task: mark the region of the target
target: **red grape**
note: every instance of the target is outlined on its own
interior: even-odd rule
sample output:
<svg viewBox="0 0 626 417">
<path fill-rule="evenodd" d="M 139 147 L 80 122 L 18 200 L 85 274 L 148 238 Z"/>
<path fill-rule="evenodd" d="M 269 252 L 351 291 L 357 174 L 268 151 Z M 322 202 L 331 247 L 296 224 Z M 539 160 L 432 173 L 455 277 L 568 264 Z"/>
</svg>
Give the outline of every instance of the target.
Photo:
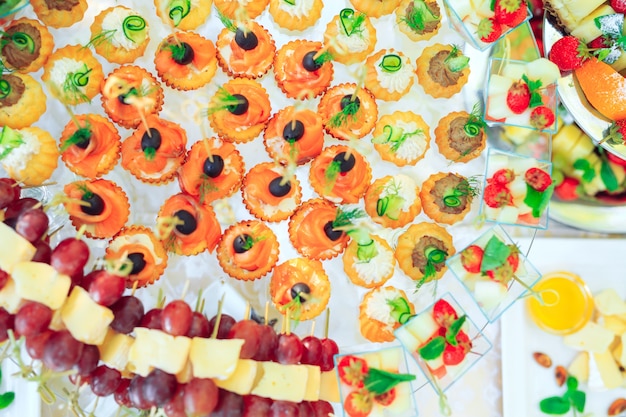
<svg viewBox="0 0 626 417">
<path fill-rule="evenodd" d="M 143 397 L 143 384 L 146 378 L 139 375 L 135 375 L 131 381 L 128 390 L 129 399 L 133 407 L 137 408 L 141 410 L 146 410 L 150 409 L 152 405 Z"/>
<path fill-rule="evenodd" d="M 122 378 L 114 394 L 114 401 L 121 406 L 128 407 L 133 407 L 129 397 L 129 386 L 131 381 L 130 379 Z"/>
<path fill-rule="evenodd" d="M 278 345 L 275 353 L 276 361 L 282 364 L 297 364 L 300 362 L 304 348 L 300 339 L 296 334 L 292 333 L 288 334 L 280 334 L 278 337 Z"/>
<path fill-rule="evenodd" d="M 43 235 L 47 232 L 49 224 L 49 219 L 46 213 L 40 208 L 32 208 L 22 212 L 18 217 L 15 226 L 15 231 L 30 242 L 33 243 L 41 239 Z"/>
<path fill-rule="evenodd" d="M 14 324 L 16 333 L 26 337 L 36 335 L 47 329 L 51 321 L 53 312 L 48 306 L 34 301 L 29 301 L 21 306 L 16 315 Z"/>
<path fill-rule="evenodd" d="M 81 240 L 73 238 L 67 238 L 60 242 L 52 251 L 50 264 L 60 273 L 62 273 L 72 277 L 79 273 L 82 274 L 83 270 L 89 259 L 90 253 L 89 248 L 85 242 Z"/>
<path fill-rule="evenodd" d="M 52 334 L 55 332 L 49 329 L 33 336 L 26 337 L 25 344 L 28 355 L 33 359 L 43 359 L 44 349 L 47 341 Z"/>
<path fill-rule="evenodd" d="M 339 354 L 339 349 L 337 345 L 333 340 L 328 338 L 323 338 L 325 339 L 321 339 L 322 349 L 322 359 L 320 367 L 322 372 L 331 371 L 334 367 L 334 355 Z"/>
<path fill-rule="evenodd" d="M 301 361 L 302 364 L 321 366 L 322 360 L 322 345 L 321 341 L 316 337 L 312 336 L 308 336 L 304 338 L 303 337 L 302 342 L 304 349 Z"/>
<path fill-rule="evenodd" d="M 242 417 L 243 413 L 243 397 L 240 395 L 223 389 L 219 389 L 218 396 L 218 403 L 216 407 L 210 417 Z"/>
<path fill-rule="evenodd" d="M 224 339 L 228 338 L 228 335 L 232 326 L 237 322 L 232 316 L 225 314 L 221 314 L 217 336 L 218 339 Z M 212 334 L 214 328 L 217 321 L 217 316 L 215 316 L 209 321 L 210 329 L 210 333 Z"/>
<path fill-rule="evenodd" d="M 211 413 L 216 407 L 218 399 L 218 389 L 212 379 L 194 378 L 185 386 L 184 395 L 184 404 L 186 413 L 191 417 L 196 417 L 205 416 Z"/>
<path fill-rule="evenodd" d="M 9 274 L 5 271 L 1 269 L 0 270 L 0 290 L 4 288 L 9 279 Z"/>
<path fill-rule="evenodd" d="M 185 412 L 184 399 L 184 393 L 185 385 L 179 385 L 174 395 L 166 405 L 162 408 L 164 412 L 167 417 L 187 417 L 187 413 Z"/>
<path fill-rule="evenodd" d="M 140 322 L 139 327 L 144 327 L 144 328 L 160 330 L 162 329 L 162 309 L 158 308 L 155 308 L 148 311 L 144 316 Z"/>
<path fill-rule="evenodd" d="M 115 392 L 122 380 L 121 373 L 115 369 L 103 365 L 99 365 L 90 375 L 90 387 L 95 395 L 104 397 L 112 394 Z"/>
<path fill-rule="evenodd" d="M 14 201 L 7 206 L 4 214 L 6 219 L 16 219 L 23 212 L 41 203 L 37 200 L 29 197 L 25 197 Z"/>
<path fill-rule="evenodd" d="M 36 248 L 36 252 L 31 261 L 35 262 L 39 262 L 49 264 L 51 260 L 51 256 L 52 250 L 49 244 L 43 240 L 39 240 L 33 244 Z"/>
<path fill-rule="evenodd" d="M 313 407 L 311 403 L 307 401 L 303 401 L 299 403 L 298 404 L 298 417 L 316 417 L 314 408 Z"/>
<path fill-rule="evenodd" d="M 3 342 L 8 339 L 8 330 L 14 330 L 14 315 L 7 312 L 4 308 L 0 307 L 0 342 Z"/>
<path fill-rule="evenodd" d="M 7 206 L 20 198 L 21 188 L 16 181 L 10 178 L 0 178 L 0 210 L 6 208 Z"/>
<path fill-rule="evenodd" d="M 86 376 L 92 373 L 97 367 L 100 357 L 100 352 L 96 345 L 91 345 L 85 344 L 81 356 L 76 366 L 77 374 L 81 376 Z"/>
<path fill-rule="evenodd" d="M 260 397 L 253 395 L 243 395 L 244 410 L 243 417 L 265 417 L 269 416 L 270 408 L 272 404 L 272 400 L 268 398 Z"/>
<path fill-rule="evenodd" d="M 260 346 L 261 330 L 261 326 L 256 322 L 252 320 L 243 320 L 236 323 L 232 326 L 228 335 L 228 339 L 243 339 L 244 343 L 239 354 L 241 359 L 250 359 L 255 356 Z"/>
<path fill-rule="evenodd" d="M 155 368 L 147 376 L 142 386 L 142 394 L 146 401 L 159 407 L 164 406 L 174 395 L 178 386 L 178 383 L 175 376 Z"/>
<path fill-rule="evenodd" d="M 183 300 L 175 300 L 165 306 L 162 313 L 162 327 L 164 331 L 174 336 L 183 336 L 188 333 L 192 323 L 193 312 L 187 303 Z"/>
<path fill-rule="evenodd" d="M 186 336 L 192 338 L 194 337 L 209 338 L 211 334 L 209 322 L 207 318 L 202 313 L 198 312 L 193 312 L 191 326 Z"/>
<path fill-rule="evenodd" d="M 51 335 L 46 342 L 44 349 L 42 360 L 47 367 L 57 372 L 63 372 L 72 369 L 78 362 L 81 356 L 84 345 L 80 342 L 73 338 L 71 334 L 66 330 L 62 330 Z"/>
<path fill-rule="evenodd" d="M 286 401 L 274 401 L 271 405 L 270 410 L 268 415 L 271 417 L 299 417 L 299 408 L 297 403 L 290 402 Z"/>
<path fill-rule="evenodd" d="M 314 410 L 315 410 L 315 417 L 329 417 L 330 415 L 334 415 L 334 411 L 333 407 L 329 402 L 322 400 L 317 400 L 319 401 L 312 402 L 311 405 L 312 405 Z"/>
<path fill-rule="evenodd" d="M 260 341 L 259 348 L 256 353 L 253 359 L 257 361 L 270 361 L 274 360 L 275 354 L 276 349 L 278 345 L 278 336 L 272 327 L 268 325 L 260 325 Z"/>
<path fill-rule="evenodd" d="M 110 306 L 121 298 L 125 289 L 125 278 L 110 273 L 104 270 L 99 270 L 91 277 L 88 290 L 91 297 L 98 304 L 105 306 Z"/>
<path fill-rule="evenodd" d="M 114 315 L 114 319 L 109 326 L 119 333 L 128 334 L 132 332 L 134 328 L 138 326 L 144 314 L 144 308 L 142 303 L 136 296 L 123 296 L 116 302 L 110 306 L 110 308 Z"/>
</svg>

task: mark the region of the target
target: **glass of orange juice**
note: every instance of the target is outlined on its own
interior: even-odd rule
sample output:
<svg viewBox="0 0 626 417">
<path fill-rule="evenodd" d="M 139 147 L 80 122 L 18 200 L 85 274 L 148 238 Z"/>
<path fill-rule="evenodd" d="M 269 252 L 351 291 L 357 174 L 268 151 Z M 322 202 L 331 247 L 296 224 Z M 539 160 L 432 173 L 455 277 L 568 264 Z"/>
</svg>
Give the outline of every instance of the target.
<svg viewBox="0 0 626 417">
<path fill-rule="evenodd" d="M 594 306 L 592 294 L 584 282 L 578 275 L 564 271 L 559 271 L 544 275 L 541 280 L 532 288 L 538 296 L 529 297 L 527 304 L 530 316 L 539 327 L 547 332 L 559 335 L 571 334 L 581 329 L 591 318 Z"/>
</svg>

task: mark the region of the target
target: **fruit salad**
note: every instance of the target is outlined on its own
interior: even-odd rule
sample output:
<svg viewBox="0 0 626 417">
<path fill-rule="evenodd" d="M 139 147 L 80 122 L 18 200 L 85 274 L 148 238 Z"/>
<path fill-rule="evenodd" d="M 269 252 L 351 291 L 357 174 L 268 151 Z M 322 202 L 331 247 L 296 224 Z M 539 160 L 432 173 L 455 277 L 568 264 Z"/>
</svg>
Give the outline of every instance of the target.
<svg viewBox="0 0 626 417">
<path fill-rule="evenodd" d="M 531 17 L 526 0 L 444 0 L 444 6 L 453 28 L 474 47 L 481 50 L 487 49 L 509 32 L 520 25 Z"/>
<path fill-rule="evenodd" d="M 552 132 L 556 132 L 556 83 L 560 76 L 559 68 L 546 58 L 540 58 L 529 62 L 491 58 L 489 68 L 485 101 L 486 105 L 484 120 L 490 124 L 513 125 Z"/>
<path fill-rule="evenodd" d="M 541 229 L 547 229 L 547 209 L 549 201 L 554 189 L 554 185 L 550 174 L 552 163 L 518 155 L 498 151 L 491 148 L 489 154 L 485 177 L 486 181 L 483 192 L 481 207 L 481 214 L 485 220 L 504 224 L 521 225 Z"/>
<path fill-rule="evenodd" d="M 406 324 L 395 331 L 395 336 L 415 360 L 436 391 L 441 394 L 457 380 L 483 356 L 491 348 L 491 344 L 467 316 L 452 296 L 448 292 L 430 307 L 410 319 Z"/>
<path fill-rule="evenodd" d="M 531 287 L 542 276 L 528 261 L 504 230 L 499 225 L 490 229 L 470 245 L 452 257 L 448 259 L 447 265 L 472 295 L 474 299 L 489 322 L 495 322 L 505 310 L 527 292 L 527 287 Z"/>
<path fill-rule="evenodd" d="M 393 417 L 409 417 L 416 416 L 417 412 L 412 393 L 411 381 L 416 379 L 415 375 L 406 373 L 407 365 L 403 349 L 399 345 L 377 351 L 335 355 L 335 363 L 340 385 L 340 390 L 342 406 L 346 416 L 353 417 L 374 417 L 378 416 Z"/>
</svg>

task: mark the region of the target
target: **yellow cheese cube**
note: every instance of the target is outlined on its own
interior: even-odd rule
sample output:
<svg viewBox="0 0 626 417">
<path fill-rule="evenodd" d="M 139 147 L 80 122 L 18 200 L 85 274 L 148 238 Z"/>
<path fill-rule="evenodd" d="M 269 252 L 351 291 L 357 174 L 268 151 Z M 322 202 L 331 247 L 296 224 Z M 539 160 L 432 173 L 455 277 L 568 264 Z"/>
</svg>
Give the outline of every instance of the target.
<svg viewBox="0 0 626 417">
<path fill-rule="evenodd" d="M 99 344 L 100 358 L 103 363 L 110 367 L 119 371 L 125 370 L 128 364 L 129 352 L 134 342 L 134 338 L 125 334 L 118 333 L 112 329 L 109 329 L 104 341 L 100 346 Z"/>
<path fill-rule="evenodd" d="M 215 379 L 214 381 L 217 386 L 228 391 L 241 395 L 246 395 L 250 393 L 255 383 L 260 362 L 248 359 L 239 359 L 235 370 L 229 378 L 221 380 L 222 379 Z"/>
<path fill-rule="evenodd" d="M 609 351 L 599 353 L 594 353 L 593 355 L 602 380 L 604 385 L 608 389 L 612 389 L 621 386 L 622 382 L 622 378 L 621 373 L 617 364 Z"/>
<path fill-rule="evenodd" d="M 622 320 L 619 316 L 615 315 L 608 315 L 603 317 L 603 325 L 606 329 L 610 330 L 617 335 L 621 335 L 622 333 L 626 332 L 626 321 Z"/>
<path fill-rule="evenodd" d="M 165 372 L 175 375 L 182 371 L 188 359 L 191 342 L 190 338 L 183 336 L 173 336 L 158 330 L 143 328 L 135 328 L 135 341 L 131 347 L 129 353 L 129 360 L 128 369 L 142 376 L 146 376 L 152 368 L 157 368 Z"/>
<path fill-rule="evenodd" d="M 578 381 L 582 383 L 587 382 L 589 377 L 589 353 L 584 351 L 578 354 L 571 363 L 567 369 L 567 373 L 577 378 Z"/>
<path fill-rule="evenodd" d="M 12 278 L 9 278 L 6 283 L 4 287 L 0 291 L 0 306 L 6 310 L 11 314 L 15 314 L 19 309 L 22 303 L 22 299 L 17 293 L 15 284 Z"/>
<path fill-rule="evenodd" d="M 65 302 L 71 283 L 71 279 L 66 275 L 60 274 L 51 266 L 47 264 L 36 262 L 21 262 L 13 265 L 12 276 L 16 286 L 16 291 L 19 296 L 24 299 L 38 302 L 46 305 L 53 310 L 59 309 Z"/>
<path fill-rule="evenodd" d="M 192 339 L 189 355 L 191 363 L 193 367 L 193 373 L 195 377 L 204 378 L 227 379 L 235 370 L 244 341 L 243 339 L 223 339 L 201 338 L 196 337 Z"/>
<path fill-rule="evenodd" d="M 188 360 L 181 371 L 175 375 L 178 383 L 180 384 L 184 384 L 189 382 L 194 376 L 193 372 L 193 368 L 190 360 Z"/>
<path fill-rule="evenodd" d="M 112 311 L 108 308 L 98 304 L 91 298 L 88 292 L 81 287 L 75 286 L 72 291 L 61 310 L 61 317 L 66 327 L 75 339 L 87 344 L 98 345 L 102 344 L 107 333 L 110 324 L 114 318 Z"/>
<path fill-rule="evenodd" d="M 615 337 L 614 333 L 598 324 L 593 322 L 588 322 L 582 329 L 575 333 L 563 337 L 563 340 L 566 345 L 579 350 L 584 350 L 596 353 L 606 352 Z"/>
<path fill-rule="evenodd" d="M 321 370 L 319 366 L 308 365 L 304 365 L 307 369 L 308 373 L 308 377 L 306 382 L 304 401 L 315 401 L 319 400 L 320 390 Z"/>
<path fill-rule="evenodd" d="M 302 365 L 283 365 L 278 363 L 268 362 L 260 362 L 261 366 L 262 377 L 251 391 L 252 394 L 277 400 L 300 402 L 304 399 L 306 385 L 305 382 L 308 376 L 308 372 L 306 367 Z"/>
<path fill-rule="evenodd" d="M 62 316 L 62 309 L 59 309 L 54 311 L 49 325 L 49 329 L 56 331 L 66 330 L 66 327 L 63 321 Z"/>
<path fill-rule="evenodd" d="M 599 293 L 594 296 L 594 303 L 597 310 L 603 315 L 615 315 L 626 314 L 626 303 L 622 299 L 615 289 L 605 289 Z"/>
<path fill-rule="evenodd" d="M 31 243 L 16 232 L 11 227 L 0 221 L 0 268 L 11 275 L 14 266 L 18 263 L 28 261 L 32 259 L 36 252 L 36 248 Z"/>
<path fill-rule="evenodd" d="M 336 374 L 334 370 L 322 372 L 320 378 L 320 390 L 319 399 L 330 402 L 340 402 L 340 397 L 339 386 Z"/>
<path fill-rule="evenodd" d="M 622 367 L 626 368 L 626 332 L 625 332 L 621 335 L 620 340 L 621 338 L 621 343 L 618 349 L 622 348 L 621 349 L 616 356 L 617 361 L 621 364 Z"/>
</svg>

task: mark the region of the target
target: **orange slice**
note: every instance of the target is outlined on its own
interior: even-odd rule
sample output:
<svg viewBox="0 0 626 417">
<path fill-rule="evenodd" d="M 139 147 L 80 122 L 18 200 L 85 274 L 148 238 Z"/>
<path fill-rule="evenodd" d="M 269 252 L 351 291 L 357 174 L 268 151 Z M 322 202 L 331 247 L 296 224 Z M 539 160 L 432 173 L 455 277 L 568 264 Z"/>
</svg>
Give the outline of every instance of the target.
<svg viewBox="0 0 626 417">
<path fill-rule="evenodd" d="M 594 58 L 584 62 L 582 66 L 574 71 L 580 86 L 589 102 L 596 110 L 609 119 L 614 120 L 626 119 L 626 79 L 609 65 Z"/>
</svg>

